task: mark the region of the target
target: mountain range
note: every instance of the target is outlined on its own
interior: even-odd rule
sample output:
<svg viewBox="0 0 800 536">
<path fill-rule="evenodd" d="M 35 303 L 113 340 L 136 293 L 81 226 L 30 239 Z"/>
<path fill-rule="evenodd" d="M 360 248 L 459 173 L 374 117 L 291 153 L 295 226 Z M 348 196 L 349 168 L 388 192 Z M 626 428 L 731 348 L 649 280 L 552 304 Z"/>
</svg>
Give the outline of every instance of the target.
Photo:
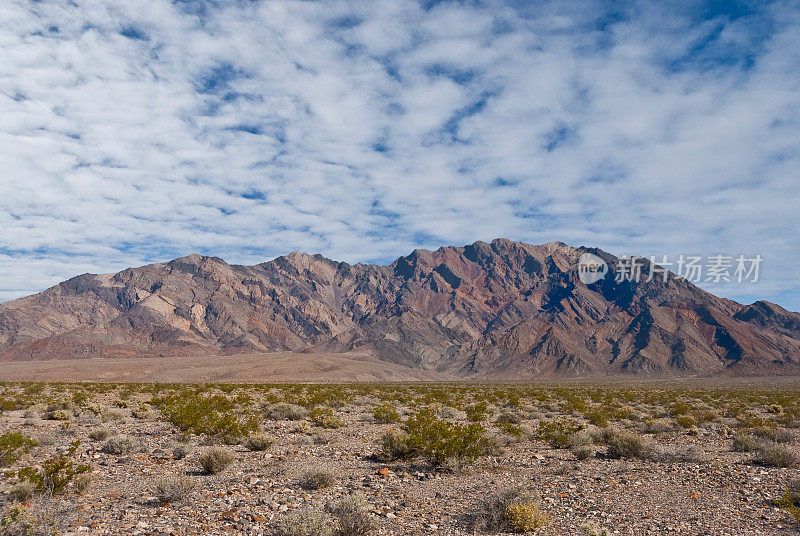
<svg viewBox="0 0 800 536">
<path fill-rule="evenodd" d="M 229 265 L 220 258 L 194 255 L 104 275 L 82 274 L 35 295 L 0 304 L 0 361 L 108 357 L 226 355 L 244 353 L 367 354 L 382 361 L 464 377 L 522 377 L 636 375 L 680 376 L 800 374 L 800 314 L 763 300 L 746 305 L 712 295 L 684 279 L 658 276 L 649 281 L 616 281 L 612 272 L 588 286 L 579 280 L 577 268 L 579 256 L 590 252 L 614 267 L 617 257 L 596 248 L 571 247 L 559 242 L 533 245 L 499 239 L 460 247 L 443 247 L 435 251 L 416 250 L 386 266 L 346 263 L 297 252 L 254 266 Z"/>
</svg>

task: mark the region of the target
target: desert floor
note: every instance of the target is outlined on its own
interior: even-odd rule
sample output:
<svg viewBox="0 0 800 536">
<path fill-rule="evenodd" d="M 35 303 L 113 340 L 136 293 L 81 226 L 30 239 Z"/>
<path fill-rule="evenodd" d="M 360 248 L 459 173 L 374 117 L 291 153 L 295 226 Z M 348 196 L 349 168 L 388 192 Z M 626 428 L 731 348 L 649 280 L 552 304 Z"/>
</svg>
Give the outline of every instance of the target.
<svg viewBox="0 0 800 536">
<path fill-rule="evenodd" d="M 457 534 L 525 532 L 526 526 L 510 523 L 507 506 L 491 505 L 487 498 L 513 489 L 523 492 L 518 500 L 531 505 L 539 518 L 526 531 L 543 535 L 607 534 L 764 535 L 799 534 L 800 524 L 791 515 L 795 498 L 787 490 L 799 477 L 800 391 L 790 385 L 775 387 L 642 385 L 638 386 L 375 383 L 228 385 L 0 383 L 0 454 L 8 453 L 0 486 L 0 507 L 5 511 L 0 534 L 14 534 L 26 522 L 37 535 L 54 528 L 65 534 L 270 534 L 302 536 L 333 530 L 343 534 Z M 354 514 L 371 526 L 358 533 L 340 524 L 332 506 L 355 494 L 362 503 Z M 87 466 L 54 495 L 43 476 L 50 459 L 72 467 Z M 201 469 L 200 458 L 214 448 L 233 454 L 233 462 L 216 475 Z M 382 438 L 391 430 L 401 440 L 417 442 L 401 457 Z M 305 526 L 314 515 L 325 521 L 324 529 Z M 19 433 L 32 442 L 21 445 L 12 439 Z"/>
</svg>

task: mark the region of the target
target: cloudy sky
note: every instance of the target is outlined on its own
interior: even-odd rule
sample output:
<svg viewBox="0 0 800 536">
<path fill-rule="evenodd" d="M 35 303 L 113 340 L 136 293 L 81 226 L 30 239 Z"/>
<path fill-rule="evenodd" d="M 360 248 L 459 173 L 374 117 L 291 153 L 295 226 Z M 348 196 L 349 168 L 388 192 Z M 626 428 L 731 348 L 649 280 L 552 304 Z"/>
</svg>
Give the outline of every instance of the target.
<svg viewBox="0 0 800 536">
<path fill-rule="evenodd" d="M 502 237 L 534 243 L 555 241 L 600 247 L 618 255 L 761 255 L 764 259 L 758 284 L 700 285 L 746 303 L 762 297 L 800 311 L 800 192 L 800 9 L 796 2 L 537 2 L 329 1 L 3 0 L 0 11 L 0 301 L 27 295 L 81 272 L 108 272 L 197 252 L 220 256 L 229 262 L 252 264 L 295 250 L 321 253 L 338 260 L 387 263 L 417 247 L 434 248 Z"/>
</svg>

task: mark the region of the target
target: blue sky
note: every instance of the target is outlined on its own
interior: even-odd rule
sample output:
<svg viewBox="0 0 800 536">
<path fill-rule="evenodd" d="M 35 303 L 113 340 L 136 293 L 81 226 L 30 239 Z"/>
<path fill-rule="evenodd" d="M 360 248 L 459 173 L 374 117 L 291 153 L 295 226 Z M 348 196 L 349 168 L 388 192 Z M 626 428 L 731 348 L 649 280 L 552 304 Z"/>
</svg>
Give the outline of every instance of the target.
<svg viewBox="0 0 800 536">
<path fill-rule="evenodd" d="M 27 295 L 81 272 L 108 272 L 197 252 L 219 256 L 233 263 L 253 264 L 298 249 L 340 260 L 387 263 L 417 247 L 434 248 L 502 237 L 534 243 L 555 241 L 600 247 L 618 255 L 762 255 L 761 279 L 756 285 L 702 285 L 719 294 L 748 302 L 762 297 L 800 311 L 797 205 L 800 164 L 800 13 L 797 2 L 414 2 L 398 0 L 355 2 L 163 1 L 6 1 L 0 10 L 0 301 Z"/>
</svg>

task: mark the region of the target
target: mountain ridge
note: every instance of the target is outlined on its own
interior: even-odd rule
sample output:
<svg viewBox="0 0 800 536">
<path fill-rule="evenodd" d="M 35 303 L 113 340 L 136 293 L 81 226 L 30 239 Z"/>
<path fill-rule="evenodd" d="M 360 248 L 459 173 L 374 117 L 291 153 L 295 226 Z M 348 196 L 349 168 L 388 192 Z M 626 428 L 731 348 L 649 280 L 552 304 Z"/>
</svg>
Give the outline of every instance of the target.
<svg viewBox="0 0 800 536">
<path fill-rule="evenodd" d="M 687 281 L 672 277 L 639 282 L 616 282 L 611 274 L 588 286 L 577 278 L 577 258 L 589 251 L 613 266 L 617 257 L 596 248 L 572 247 L 560 242 L 535 245 L 497 239 L 463 246 L 444 246 L 434 251 L 417 249 L 387 265 L 350 264 L 296 251 L 253 266 L 229 265 L 221 258 L 196 254 L 109 274 L 76 276 L 40 293 L 0 304 L 0 360 L 287 352 L 364 353 L 394 364 L 469 377 L 522 374 L 526 376 L 636 374 L 673 376 L 727 374 L 784 374 L 800 372 L 800 315 L 764 300 L 746 305 L 712 295 Z"/>
</svg>

